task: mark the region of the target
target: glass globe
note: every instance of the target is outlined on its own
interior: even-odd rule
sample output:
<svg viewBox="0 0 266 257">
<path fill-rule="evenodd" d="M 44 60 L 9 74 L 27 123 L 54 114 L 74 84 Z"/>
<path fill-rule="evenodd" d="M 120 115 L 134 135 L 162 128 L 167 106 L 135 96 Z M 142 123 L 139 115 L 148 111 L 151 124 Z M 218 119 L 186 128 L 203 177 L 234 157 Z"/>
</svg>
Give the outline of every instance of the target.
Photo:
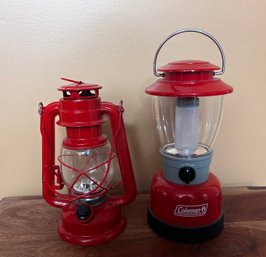
<svg viewBox="0 0 266 257">
<path fill-rule="evenodd" d="M 152 98 L 153 112 L 156 127 L 158 132 L 161 145 L 170 154 L 186 156 L 191 156 L 200 155 L 207 151 L 209 151 L 213 144 L 220 124 L 222 114 L 223 96 L 199 97 L 180 97 L 156 96 Z"/>
<path fill-rule="evenodd" d="M 111 180 L 113 175 L 113 171 L 112 162 L 111 162 L 108 174 L 105 180 L 103 181 L 108 167 L 108 163 L 110 156 L 110 144 L 109 142 L 104 145 L 99 147 L 94 148 L 90 148 L 82 150 L 75 150 L 66 148 L 62 145 L 61 152 L 61 164 L 60 168 L 62 176 L 64 183 L 67 187 L 69 189 L 80 173 L 75 170 L 85 172 L 89 177 L 89 178 L 84 175 L 80 176 L 72 187 L 71 192 L 76 195 L 92 193 L 91 198 L 94 194 L 98 193 L 108 186 Z M 101 186 L 98 185 L 101 184 Z"/>
</svg>

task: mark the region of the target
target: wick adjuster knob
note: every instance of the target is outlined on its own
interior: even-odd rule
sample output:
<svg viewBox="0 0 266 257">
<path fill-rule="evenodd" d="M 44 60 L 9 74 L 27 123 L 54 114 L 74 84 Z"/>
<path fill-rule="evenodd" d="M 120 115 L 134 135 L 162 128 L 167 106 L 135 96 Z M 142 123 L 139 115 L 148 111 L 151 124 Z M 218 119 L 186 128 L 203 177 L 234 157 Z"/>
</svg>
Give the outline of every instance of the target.
<svg viewBox="0 0 266 257">
<path fill-rule="evenodd" d="M 179 171 L 179 178 L 184 182 L 187 184 L 188 184 L 195 179 L 196 175 L 196 174 L 195 170 L 191 167 L 182 167 Z"/>
<path fill-rule="evenodd" d="M 77 218 L 83 221 L 86 220 L 91 217 L 92 213 L 92 210 L 90 206 L 86 205 L 78 205 L 78 206 L 76 210 L 76 214 Z"/>
</svg>

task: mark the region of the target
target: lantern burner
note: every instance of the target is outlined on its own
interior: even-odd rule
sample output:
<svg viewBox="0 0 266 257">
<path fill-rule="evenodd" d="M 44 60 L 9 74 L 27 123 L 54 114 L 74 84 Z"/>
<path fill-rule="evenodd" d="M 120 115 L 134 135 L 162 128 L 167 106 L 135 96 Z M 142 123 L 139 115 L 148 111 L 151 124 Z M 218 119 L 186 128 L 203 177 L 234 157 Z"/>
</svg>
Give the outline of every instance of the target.
<svg viewBox="0 0 266 257">
<path fill-rule="evenodd" d="M 77 204 L 82 205 L 86 205 L 95 206 L 95 207 L 99 205 L 105 201 L 106 201 L 106 195 L 104 194 L 101 195 L 97 197 L 91 198 L 78 198 L 80 199 L 76 200 Z"/>
<path fill-rule="evenodd" d="M 189 155 L 189 158 L 195 158 L 208 154 L 210 151 L 209 147 L 206 145 L 202 144 L 198 144 L 198 146 L 196 150 L 195 150 L 193 154 Z M 186 157 L 186 155 L 184 155 L 177 150 L 174 143 L 170 143 L 170 144 L 164 146 L 163 151 L 168 154 L 179 157 Z"/>
</svg>

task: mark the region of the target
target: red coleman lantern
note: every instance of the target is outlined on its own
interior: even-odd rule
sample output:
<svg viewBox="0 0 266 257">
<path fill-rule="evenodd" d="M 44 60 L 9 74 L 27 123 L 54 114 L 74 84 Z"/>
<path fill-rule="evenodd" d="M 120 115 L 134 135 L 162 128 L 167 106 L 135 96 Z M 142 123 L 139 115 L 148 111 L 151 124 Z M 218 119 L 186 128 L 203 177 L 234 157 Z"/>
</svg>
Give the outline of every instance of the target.
<svg viewBox="0 0 266 257">
<path fill-rule="evenodd" d="M 128 204 L 133 201 L 136 195 L 136 188 L 129 150 L 122 116 L 123 110 L 122 106 L 106 102 L 102 102 L 99 96 L 99 90 L 101 86 L 93 84 L 85 84 L 81 82 L 63 79 L 74 83 L 67 86 L 62 86 L 58 90 L 63 92 L 63 98 L 44 107 L 40 104 L 39 112 L 41 116 L 42 150 L 42 175 L 43 195 L 48 204 L 62 209 L 62 219 L 58 228 L 61 238 L 73 244 L 86 245 L 95 245 L 107 242 L 119 235 L 124 229 L 126 225 L 126 219 L 121 213 L 121 206 Z M 112 185 L 111 181 L 114 170 L 113 162 L 116 158 L 118 162 L 124 189 L 123 195 L 108 195 L 109 190 L 116 185 Z M 66 128 L 66 137 L 63 141 L 60 155 L 55 163 L 55 120 L 58 115 L 57 124 Z M 102 125 L 105 115 L 109 117 L 112 131 L 111 144 L 102 132 Z M 61 193 L 63 188 L 68 189 L 66 194 Z"/>
<path fill-rule="evenodd" d="M 148 224 L 158 234 L 169 239 L 181 242 L 198 242 L 208 240 L 216 236 L 223 229 L 222 192 L 219 180 L 209 169 L 213 152 L 212 147 L 221 118 L 222 104 L 222 95 L 231 93 L 234 89 L 215 76 L 224 74 L 225 62 L 224 54 L 220 45 L 214 37 L 203 31 L 195 29 L 183 29 L 175 32 L 167 37 L 160 45 L 155 55 L 153 67 L 155 76 L 162 77 L 146 89 L 147 94 L 153 95 L 153 109 L 156 127 L 159 133 L 161 145 L 160 152 L 164 168 L 156 174 L 152 180 L 150 202 L 148 213 Z M 158 55 L 164 44 L 173 37 L 186 32 L 192 32 L 199 33 L 208 37 L 215 43 L 219 50 L 222 58 L 222 70 L 217 66 L 205 61 L 191 60 L 172 62 L 160 68 L 161 73 L 157 72 L 156 64 Z"/>
</svg>

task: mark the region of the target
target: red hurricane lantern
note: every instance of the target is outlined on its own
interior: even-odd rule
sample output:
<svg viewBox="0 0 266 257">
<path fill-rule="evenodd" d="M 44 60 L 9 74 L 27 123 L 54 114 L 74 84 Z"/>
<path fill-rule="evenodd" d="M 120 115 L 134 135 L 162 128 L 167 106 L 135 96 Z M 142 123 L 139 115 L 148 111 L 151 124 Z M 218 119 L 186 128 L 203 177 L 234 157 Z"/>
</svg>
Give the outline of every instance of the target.
<svg viewBox="0 0 266 257">
<path fill-rule="evenodd" d="M 212 147 L 221 118 L 222 102 L 222 95 L 231 93 L 234 89 L 215 76 L 224 74 L 225 64 L 225 59 L 223 51 L 218 41 L 209 33 L 196 29 L 183 29 L 175 32 L 167 37 L 160 45 L 155 55 L 153 64 L 154 74 L 161 78 L 146 89 L 146 93 L 153 96 L 153 109 L 156 127 L 159 133 L 161 145 L 160 152 L 164 168 L 152 178 L 150 202 L 148 213 L 148 224 L 158 234 L 169 239 L 181 242 L 198 242 L 208 240 L 218 235 L 223 228 L 224 221 L 222 207 L 222 192 L 219 180 L 209 169 L 213 152 Z M 205 61 L 192 60 L 172 62 L 160 68 L 161 73 L 157 72 L 156 64 L 158 55 L 164 44 L 173 37 L 186 32 L 192 32 L 201 34 L 211 39 L 219 49 L 222 59 L 222 68 Z"/>
<path fill-rule="evenodd" d="M 136 195 L 136 188 L 130 155 L 122 116 L 123 110 L 122 105 L 117 105 L 107 102 L 102 102 L 99 96 L 99 90 L 101 86 L 94 84 L 86 84 L 82 82 L 64 79 L 73 83 L 71 85 L 63 86 L 58 89 L 63 92 L 63 98 L 44 107 L 41 102 L 39 109 L 41 117 L 42 151 L 42 177 L 43 197 L 51 206 L 62 208 L 62 219 L 58 228 L 61 238 L 73 244 L 86 245 L 95 245 L 107 242 L 119 235 L 124 229 L 126 225 L 126 219 L 121 213 L 121 207 L 133 201 Z M 111 181 L 114 170 L 113 162 L 116 158 L 119 164 L 124 191 L 121 195 L 112 195 L 107 193 L 112 189 Z M 66 137 L 63 141 L 61 151 L 56 163 L 55 156 L 55 123 L 66 128 Z M 102 131 L 102 124 L 105 120 L 104 116 L 109 116 L 112 133 L 111 144 Z M 61 193 L 63 188 L 68 189 L 66 194 Z M 54 122 L 58 116 L 60 120 Z"/>
</svg>

